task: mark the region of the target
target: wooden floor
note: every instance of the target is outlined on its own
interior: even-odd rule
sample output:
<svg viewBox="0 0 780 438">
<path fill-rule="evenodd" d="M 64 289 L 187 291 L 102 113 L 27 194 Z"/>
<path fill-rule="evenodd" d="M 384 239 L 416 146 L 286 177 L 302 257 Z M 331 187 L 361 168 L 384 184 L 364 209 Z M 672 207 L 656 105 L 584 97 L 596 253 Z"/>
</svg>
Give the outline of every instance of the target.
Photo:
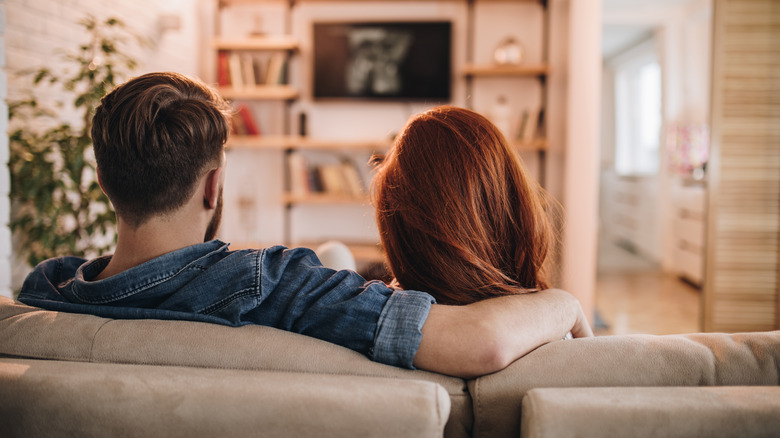
<svg viewBox="0 0 780 438">
<path fill-rule="evenodd" d="M 597 321 L 594 328 L 597 335 L 612 335 L 638 333 L 653 334 L 669 334 L 698 332 L 700 315 L 700 291 L 672 275 L 661 272 L 657 266 L 634 254 L 614 244 L 601 243 L 599 250 L 599 269 L 597 277 L 596 298 Z"/>
</svg>

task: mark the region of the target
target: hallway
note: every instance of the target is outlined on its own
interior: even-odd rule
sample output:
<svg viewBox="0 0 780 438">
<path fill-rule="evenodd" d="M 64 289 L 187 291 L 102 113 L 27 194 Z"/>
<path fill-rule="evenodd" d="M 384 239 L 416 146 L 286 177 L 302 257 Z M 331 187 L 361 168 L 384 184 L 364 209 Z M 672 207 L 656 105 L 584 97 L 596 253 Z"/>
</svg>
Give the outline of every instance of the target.
<svg viewBox="0 0 780 438">
<path fill-rule="evenodd" d="M 663 273 L 656 265 L 617 245 L 603 242 L 599 245 L 599 261 L 596 291 L 596 307 L 599 319 L 594 328 L 597 335 L 616 335 L 636 333 L 654 334 L 658 335 L 696 332 L 700 331 L 699 323 L 700 313 L 700 291 L 671 274 Z M 606 327 L 597 323 L 603 322 Z"/>
</svg>

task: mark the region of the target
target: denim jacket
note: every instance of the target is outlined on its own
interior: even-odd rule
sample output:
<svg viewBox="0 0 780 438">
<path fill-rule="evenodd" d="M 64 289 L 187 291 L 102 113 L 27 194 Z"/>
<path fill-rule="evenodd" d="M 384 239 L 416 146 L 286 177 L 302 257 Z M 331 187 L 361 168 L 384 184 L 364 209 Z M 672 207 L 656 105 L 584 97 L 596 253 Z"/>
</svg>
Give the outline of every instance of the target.
<svg viewBox="0 0 780 438">
<path fill-rule="evenodd" d="M 256 324 L 274 327 L 322 339 L 360 352 L 377 362 L 410 368 L 422 336 L 421 328 L 435 299 L 424 292 L 393 290 L 380 281 L 367 282 L 354 271 L 337 271 L 323 267 L 314 252 L 303 248 L 289 249 L 279 246 L 258 250 L 230 251 L 227 244 L 216 240 L 173 251 L 104 280 L 92 281 L 109 263 L 110 255 L 91 260 L 74 257 L 62 257 L 41 262 L 25 280 L 19 299 L 22 303 L 51 310 L 89 314 L 118 319 L 166 319 L 199 321 L 234 326 Z"/>
</svg>

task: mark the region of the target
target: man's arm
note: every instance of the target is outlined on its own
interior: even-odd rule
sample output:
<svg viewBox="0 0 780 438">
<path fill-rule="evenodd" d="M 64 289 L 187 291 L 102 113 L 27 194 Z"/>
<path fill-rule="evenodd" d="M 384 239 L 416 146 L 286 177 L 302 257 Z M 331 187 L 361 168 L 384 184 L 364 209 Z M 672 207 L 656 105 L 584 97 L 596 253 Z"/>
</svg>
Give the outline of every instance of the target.
<svg viewBox="0 0 780 438">
<path fill-rule="evenodd" d="M 568 293 L 560 290 L 548 290 L 542 292 L 508 296 L 490 299 L 464 306 L 433 305 L 422 329 L 423 336 L 414 360 L 414 366 L 418 368 L 459 377 L 470 378 L 498 371 L 539 346 L 554 340 L 561 340 L 570 330 L 575 337 L 594 336 L 578 300 Z"/>
</svg>

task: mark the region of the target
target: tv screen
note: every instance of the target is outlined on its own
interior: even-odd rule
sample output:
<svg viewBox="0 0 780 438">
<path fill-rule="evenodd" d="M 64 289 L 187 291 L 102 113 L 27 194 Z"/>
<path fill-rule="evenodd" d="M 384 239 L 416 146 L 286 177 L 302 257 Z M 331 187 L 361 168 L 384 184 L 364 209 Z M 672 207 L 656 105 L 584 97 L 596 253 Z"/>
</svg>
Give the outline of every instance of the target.
<svg viewBox="0 0 780 438">
<path fill-rule="evenodd" d="M 314 79 L 314 98 L 345 98 L 395 100 L 425 100 L 448 101 L 450 97 L 451 79 L 451 22 L 352 22 L 348 23 L 322 22 L 313 25 Z"/>
</svg>

